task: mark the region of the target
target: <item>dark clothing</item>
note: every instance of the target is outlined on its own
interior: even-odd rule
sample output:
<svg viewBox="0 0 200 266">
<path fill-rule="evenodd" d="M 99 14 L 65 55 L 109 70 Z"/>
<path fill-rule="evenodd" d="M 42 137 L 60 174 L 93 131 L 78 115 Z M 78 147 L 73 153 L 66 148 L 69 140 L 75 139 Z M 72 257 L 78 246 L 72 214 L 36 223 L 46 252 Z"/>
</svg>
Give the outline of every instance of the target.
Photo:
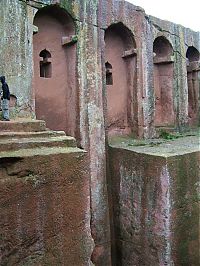
<svg viewBox="0 0 200 266">
<path fill-rule="evenodd" d="M 1 76 L 0 79 L 0 80 L 2 84 L 2 90 L 3 92 L 2 99 L 5 99 L 10 100 L 10 93 L 8 85 L 5 81 L 5 76 Z"/>
</svg>

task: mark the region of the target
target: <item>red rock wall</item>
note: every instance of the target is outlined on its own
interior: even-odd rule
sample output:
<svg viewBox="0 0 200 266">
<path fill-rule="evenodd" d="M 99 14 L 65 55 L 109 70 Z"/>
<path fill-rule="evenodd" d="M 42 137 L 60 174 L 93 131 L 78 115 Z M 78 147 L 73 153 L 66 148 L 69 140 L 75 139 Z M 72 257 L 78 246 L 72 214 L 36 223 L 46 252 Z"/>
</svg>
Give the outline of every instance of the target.
<svg viewBox="0 0 200 266">
<path fill-rule="evenodd" d="M 7 265 L 90 265 L 90 258 L 92 250 L 92 245 L 90 229 L 90 219 L 89 180 L 87 165 L 85 154 L 76 149 L 71 148 L 71 152 L 66 152 L 67 149 L 60 149 L 61 153 L 55 154 L 48 151 L 46 155 L 44 151 L 38 151 L 38 155 L 27 155 L 30 151 L 25 151 L 25 155 L 19 152 L 11 153 L 12 157 L 0 157 L 0 246 L 1 250 L 0 255 L 0 265 Z"/>
<path fill-rule="evenodd" d="M 173 91 L 173 67 L 174 67 L 172 63 L 167 63 L 169 64 L 163 63 L 165 64 L 160 64 L 154 65 L 154 77 L 155 99 L 155 125 L 158 126 L 174 126 L 175 119 L 174 112 Z"/>
<path fill-rule="evenodd" d="M 199 153 L 193 153 L 167 158 L 135 153 L 136 152 L 114 148 L 110 148 L 110 172 L 109 193 L 111 193 L 113 210 L 113 224 L 114 228 L 112 237 L 113 245 L 113 256 L 115 259 L 115 265 L 170 265 L 174 263 L 176 265 L 198 265 L 199 259 L 199 244 L 198 240 L 199 236 L 198 227 L 199 222 L 198 191 L 199 175 L 198 171 L 199 157 Z"/>
<path fill-rule="evenodd" d="M 174 261 L 175 265 L 198 265 L 200 260 L 200 252 L 199 254 L 200 247 L 199 236 L 200 211 L 199 204 L 200 200 L 199 195 L 199 183 L 200 177 L 199 173 L 200 157 L 200 152 L 192 152 L 194 153 L 185 154 L 181 156 L 172 157 L 168 159 L 169 172 L 173 179 L 172 180 L 171 192 L 173 200 L 172 221 L 173 238 L 172 249 L 172 254 Z"/>
<path fill-rule="evenodd" d="M 174 64 L 173 96 L 175 116 L 175 126 L 182 128 L 188 123 L 188 98 L 187 73 L 185 55 L 187 45 L 193 45 L 199 48 L 199 35 L 178 25 L 147 16 L 142 9 L 124 1 L 103 0 L 95 1 L 79 1 L 53 0 L 48 3 L 57 4 L 53 9 L 59 5 L 72 15 L 75 24 L 78 40 L 76 48 L 76 56 L 74 50 L 66 54 L 72 64 L 72 68 L 62 60 L 62 64 L 59 63 L 63 57 L 63 51 L 59 50 L 60 54 L 55 57 L 60 59 L 59 62 L 53 62 L 62 73 L 56 73 L 55 80 L 59 85 L 59 94 L 68 98 L 65 106 L 63 97 L 59 96 L 58 105 L 50 98 L 54 98 L 52 83 L 46 81 L 46 89 L 50 88 L 52 97 L 47 93 L 51 102 L 47 107 L 52 109 L 51 116 L 47 120 L 57 126 L 58 122 L 66 132 L 74 136 L 78 139 L 80 146 L 88 151 L 90 174 L 91 226 L 92 236 L 95 242 L 95 247 L 92 257 L 93 262 L 97 265 L 111 265 L 110 246 L 110 228 L 107 186 L 106 159 L 106 139 L 107 133 L 105 129 L 108 124 L 108 113 L 105 65 L 105 31 L 111 24 L 120 22 L 131 31 L 134 37 L 137 50 L 137 59 L 133 67 L 137 72 L 131 84 L 129 101 L 131 106 L 128 115 L 129 123 L 133 123 L 134 132 L 136 136 L 148 138 L 155 135 L 155 100 L 153 87 L 153 42 L 158 36 L 162 35 L 169 39 L 173 46 L 173 50 L 177 52 Z M 10 55 L 15 63 L 5 65 L 4 68 L 9 77 L 8 81 L 12 83 L 12 89 L 20 100 L 19 106 L 23 112 L 25 103 L 31 109 L 30 100 L 31 91 L 30 84 L 30 78 L 32 74 L 32 57 L 31 50 L 33 29 L 32 20 L 35 9 L 17 0 L 13 0 L 13 6 L 8 0 L 4 0 L 2 5 L 3 23 L 2 37 L 5 31 L 8 36 L 1 44 L 0 55 L 3 63 L 7 61 L 3 59 Z M 63 32 L 63 24 L 58 23 L 52 27 L 53 35 L 60 38 Z M 12 23 L 7 23 L 7 14 L 12 14 Z M 44 4 L 36 3 L 36 8 L 42 8 Z M 43 108 L 43 104 L 48 102 L 42 99 L 40 107 Z M 65 85 L 71 83 L 69 91 Z M 64 84 L 57 78 L 62 77 Z M 21 53 L 15 53 L 16 47 Z M 12 40 L 8 47 L 7 40 Z M 51 40 L 48 44 L 55 45 Z M 54 111 L 59 109 L 59 115 Z M 21 27 L 25 30 L 18 32 Z M 42 0 L 40 2 L 46 3 L 48 1 Z M 50 119 L 55 114 L 53 121 Z M 123 99 L 128 97 L 123 95 Z M 47 108 L 41 110 L 45 112 Z M 45 23 L 41 25 L 46 27 Z"/>
<path fill-rule="evenodd" d="M 34 25 L 38 27 L 38 32 L 33 37 L 34 61 L 34 78 L 33 87 L 35 94 L 36 118 L 45 120 L 47 124 L 47 127 L 53 130 L 64 130 L 69 135 L 77 137 L 76 131 L 78 123 L 77 104 L 76 71 L 75 73 L 76 57 L 76 45 L 74 44 L 62 45 L 62 38 L 73 36 L 75 33 L 75 26 L 72 20 L 67 13 L 56 7 L 45 9 L 37 12 L 34 19 Z M 44 77 L 40 77 L 40 64 L 43 60 L 43 58 L 39 56 L 41 51 L 46 50 L 52 55 L 49 59 L 52 70 L 51 77 L 46 78 Z"/>
<path fill-rule="evenodd" d="M 170 261 L 165 261 L 167 239 L 165 235 L 165 229 L 166 219 L 164 206 L 165 202 L 164 195 L 166 191 L 165 184 L 166 180 L 162 180 L 162 170 L 165 165 L 165 160 L 158 157 L 155 164 L 155 158 L 120 149 L 110 149 L 110 167 L 111 174 L 110 193 L 112 193 L 113 207 L 113 212 L 114 234 L 116 265 L 163 265 Z"/>
<path fill-rule="evenodd" d="M 134 129 L 134 126 L 132 122 L 134 116 L 133 111 L 136 107 L 136 103 L 134 102 L 133 97 L 136 93 L 136 86 L 135 82 L 136 70 L 136 55 L 133 51 L 135 50 L 134 38 L 131 32 L 122 24 L 116 24 L 108 28 L 105 33 L 105 61 L 111 64 L 112 68 L 110 70 L 112 77 L 112 84 L 107 84 L 106 88 L 107 98 L 107 127 L 109 135 L 122 134 L 130 134 L 135 130 L 137 133 L 137 124 Z"/>
</svg>

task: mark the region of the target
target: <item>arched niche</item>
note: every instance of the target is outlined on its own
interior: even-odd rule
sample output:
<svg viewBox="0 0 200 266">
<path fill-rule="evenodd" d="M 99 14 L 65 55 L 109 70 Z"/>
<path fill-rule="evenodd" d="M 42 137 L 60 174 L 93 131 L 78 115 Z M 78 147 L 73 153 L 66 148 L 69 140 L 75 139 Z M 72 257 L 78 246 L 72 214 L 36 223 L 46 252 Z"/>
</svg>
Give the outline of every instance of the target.
<svg viewBox="0 0 200 266">
<path fill-rule="evenodd" d="M 136 44 L 132 32 L 122 23 L 118 23 L 112 25 L 108 27 L 105 33 L 105 59 L 107 98 L 107 117 L 106 121 L 108 133 L 109 135 L 126 134 L 137 131 L 137 124 L 136 89 Z"/>
<path fill-rule="evenodd" d="M 38 32 L 33 35 L 34 69 L 34 74 L 33 87 L 35 98 L 35 110 L 37 119 L 42 119 L 46 121 L 47 127 L 53 130 L 63 130 L 70 135 L 75 136 L 77 124 L 77 108 L 76 75 L 76 62 L 75 27 L 73 20 L 69 14 L 63 9 L 55 5 L 40 9 L 35 15 L 33 23 Z"/>
<path fill-rule="evenodd" d="M 153 44 L 153 51 L 154 59 L 153 57 L 154 67 L 154 83 L 155 105 L 155 126 L 174 126 L 175 118 L 174 112 L 173 95 L 173 68 L 174 70 L 173 61 L 173 50 L 172 46 L 168 40 L 163 36 L 161 36 L 156 38 Z"/>
<path fill-rule="evenodd" d="M 186 53 L 186 58 L 187 58 L 189 62 L 198 62 L 200 57 L 199 52 L 195 47 L 191 46 L 189 46 Z"/>
<path fill-rule="evenodd" d="M 195 47 L 191 46 L 189 46 L 186 53 L 187 63 L 187 73 L 188 93 L 188 117 L 189 125 L 192 126 L 197 126 L 199 121 L 198 122 L 199 101 L 199 81 L 198 74 L 200 69 L 199 66 L 199 62 L 200 56 L 199 52 Z"/>
<path fill-rule="evenodd" d="M 173 51 L 172 47 L 170 43 L 165 37 L 161 36 L 159 37 L 157 37 L 154 42 L 153 46 L 154 58 L 158 58 L 159 59 L 163 58 L 163 60 L 168 61 L 167 57 L 169 57 L 173 55 Z"/>
</svg>

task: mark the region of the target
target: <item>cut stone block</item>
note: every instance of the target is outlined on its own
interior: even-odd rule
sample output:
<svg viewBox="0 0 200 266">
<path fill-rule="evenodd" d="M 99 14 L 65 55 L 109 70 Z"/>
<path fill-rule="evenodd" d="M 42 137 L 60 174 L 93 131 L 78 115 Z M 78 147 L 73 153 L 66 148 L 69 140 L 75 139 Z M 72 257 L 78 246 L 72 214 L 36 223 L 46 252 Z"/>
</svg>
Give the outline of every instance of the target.
<svg viewBox="0 0 200 266">
<path fill-rule="evenodd" d="M 22 121 L 19 123 L 15 121 L 13 122 L 1 122 L 0 126 L 3 131 L 0 131 L 0 244 L 1 248 L 0 265 L 91 265 L 90 260 L 93 248 L 93 242 L 90 230 L 90 197 L 89 166 L 86 152 L 76 147 L 75 138 L 66 136 L 61 132 L 52 132 L 45 130 L 45 123 L 42 121 Z M 18 132 L 10 131 L 4 131 L 9 129 L 10 130 L 17 129 Z"/>
<path fill-rule="evenodd" d="M 110 159 L 110 167 L 111 179 L 109 184 L 113 209 L 113 216 L 115 247 L 115 255 L 119 265 L 198 265 L 200 257 L 199 250 L 199 221 L 200 217 L 199 200 L 199 184 L 200 180 L 199 173 L 200 154 L 199 147 L 199 137 L 192 137 L 181 138 L 173 141 L 163 141 L 159 140 L 146 143 L 132 140 L 122 140 L 112 143 L 109 151 Z"/>
</svg>

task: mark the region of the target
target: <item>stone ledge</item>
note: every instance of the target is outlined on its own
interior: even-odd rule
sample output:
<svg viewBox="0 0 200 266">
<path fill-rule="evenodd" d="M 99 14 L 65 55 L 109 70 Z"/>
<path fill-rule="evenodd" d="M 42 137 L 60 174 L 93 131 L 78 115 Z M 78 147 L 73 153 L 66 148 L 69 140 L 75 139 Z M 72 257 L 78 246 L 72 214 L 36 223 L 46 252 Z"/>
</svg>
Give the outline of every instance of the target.
<svg viewBox="0 0 200 266">
<path fill-rule="evenodd" d="M 4 131 L 0 132 L 0 140 L 5 139 L 16 138 L 20 139 L 21 138 L 29 138 L 46 137 L 51 137 L 66 136 L 65 132 L 63 131 L 51 131 L 45 130 L 47 131 L 30 132 L 22 132 L 24 131 L 16 132 L 10 132 Z"/>
<path fill-rule="evenodd" d="M 59 137 L 33 138 L 24 138 L 16 139 L 18 138 L 12 139 L 8 139 L 0 140 L 0 151 L 4 151 L 15 150 L 32 148 L 43 147 L 76 147 L 76 142 L 74 138 L 69 136 L 59 136 Z"/>
<path fill-rule="evenodd" d="M 8 131 L 19 132 L 31 132 L 46 131 L 46 125 L 45 121 L 41 120 L 32 120 L 20 119 L 20 120 L 2 121 L 0 121 L 0 132 L 3 131 L 10 132 Z"/>
<path fill-rule="evenodd" d="M 133 139 L 126 137 L 128 138 L 122 138 L 118 140 L 114 140 L 114 139 L 110 141 L 110 146 L 113 148 L 118 148 L 132 151 L 138 153 L 146 154 L 155 156 L 164 157 L 164 158 L 168 157 L 172 157 L 178 155 L 182 155 L 195 152 L 200 152 L 200 141 L 199 136 L 187 136 L 185 137 L 181 137 L 177 139 L 171 140 L 160 139 L 140 140 Z"/>
<path fill-rule="evenodd" d="M 155 64 L 162 64 L 173 63 L 174 61 L 174 56 L 166 56 L 162 57 L 154 57 L 153 62 Z"/>
<path fill-rule="evenodd" d="M 20 150 L 10 151 L 4 151 L 0 152 L 0 159 L 3 158 L 17 158 L 37 156 L 39 155 L 42 156 L 47 156 L 55 154 L 74 154 L 72 153 L 79 154 L 81 156 L 86 153 L 86 151 L 78 148 L 76 147 L 43 147 L 39 148 L 23 149 Z"/>
</svg>

